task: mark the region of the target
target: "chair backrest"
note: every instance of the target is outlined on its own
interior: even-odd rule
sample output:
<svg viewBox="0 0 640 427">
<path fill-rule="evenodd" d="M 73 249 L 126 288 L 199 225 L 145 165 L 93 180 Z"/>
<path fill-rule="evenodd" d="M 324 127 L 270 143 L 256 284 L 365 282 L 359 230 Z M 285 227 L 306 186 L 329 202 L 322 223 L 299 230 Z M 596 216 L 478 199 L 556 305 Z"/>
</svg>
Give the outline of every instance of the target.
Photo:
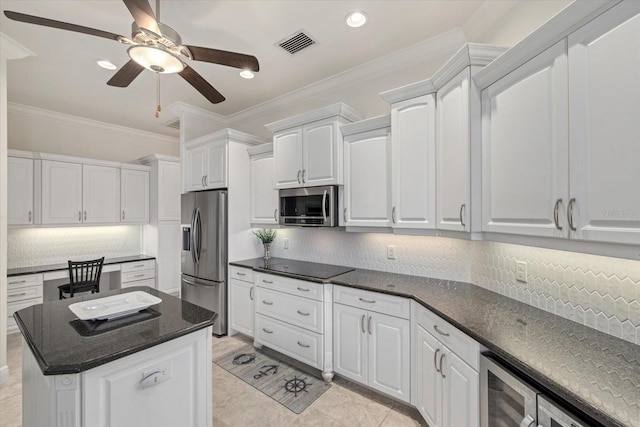
<svg viewBox="0 0 640 427">
<path fill-rule="evenodd" d="M 71 292 L 72 294 L 74 285 L 79 284 L 85 285 L 91 283 L 96 285 L 96 291 L 99 291 L 99 284 L 104 258 L 105 257 L 100 258 L 100 259 L 84 261 L 68 261 L 68 265 L 70 284 Z"/>
</svg>

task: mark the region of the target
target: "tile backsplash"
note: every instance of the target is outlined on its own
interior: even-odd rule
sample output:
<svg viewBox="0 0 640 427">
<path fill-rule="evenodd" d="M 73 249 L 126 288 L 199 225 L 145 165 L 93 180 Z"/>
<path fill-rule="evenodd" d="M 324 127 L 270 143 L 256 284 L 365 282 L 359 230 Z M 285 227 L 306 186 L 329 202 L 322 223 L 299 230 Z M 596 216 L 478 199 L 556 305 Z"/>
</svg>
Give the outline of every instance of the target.
<svg viewBox="0 0 640 427">
<path fill-rule="evenodd" d="M 141 253 L 142 243 L 142 235 L 141 226 L 135 225 L 118 226 L 88 227 L 25 228 L 8 229 L 7 238 L 7 268 L 12 268 L 63 263 L 70 259 L 79 260 L 98 258 L 102 256 L 113 257 L 136 255 Z"/>
<path fill-rule="evenodd" d="M 466 281 L 634 343 L 640 344 L 640 261 L 630 260 L 484 241 L 469 241 L 436 237 L 408 236 L 366 233 L 348 233 L 338 229 L 313 229 L 292 228 L 278 230 L 278 235 L 272 249 L 273 256 L 307 261 L 328 263 L 403 274 Z M 516 281 L 516 261 L 524 261 L 527 265 L 527 283 Z M 387 245 L 395 245 L 396 259 L 387 259 Z M 289 249 L 283 249 L 283 238 L 289 239 Z"/>
</svg>

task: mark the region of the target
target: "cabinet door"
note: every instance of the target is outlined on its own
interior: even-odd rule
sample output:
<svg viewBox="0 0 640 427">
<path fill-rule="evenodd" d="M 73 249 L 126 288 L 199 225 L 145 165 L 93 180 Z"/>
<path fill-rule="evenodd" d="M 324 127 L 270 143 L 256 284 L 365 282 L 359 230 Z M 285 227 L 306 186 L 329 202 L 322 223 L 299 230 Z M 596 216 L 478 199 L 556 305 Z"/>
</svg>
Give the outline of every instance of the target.
<svg viewBox="0 0 640 427">
<path fill-rule="evenodd" d="M 339 160 L 338 156 L 342 156 L 342 145 L 338 146 L 341 136 L 338 129 L 338 121 L 335 117 L 311 123 L 303 126 L 302 148 L 303 156 L 303 169 L 302 178 L 304 186 L 312 186 L 342 184 L 339 180 L 339 172 L 338 168 Z"/>
<path fill-rule="evenodd" d="M 468 67 L 452 80 L 439 90 L 437 94 L 436 110 L 437 120 L 436 125 L 437 133 L 436 137 L 437 171 L 437 229 L 460 231 L 470 231 L 470 115 L 469 111 L 470 107 L 469 91 L 470 87 L 470 68 Z"/>
<path fill-rule="evenodd" d="M 82 222 L 82 164 L 54 161 L 42 160 L 42 224 L 78 224 Z"/>
<path fill-rule="evenodd" d="M 273 144 L 274 146 L 274 155 L 276 182 L 276 188 L 285 188 L 300 187 L 302 183 L 301 177 L 302 169 L 302 128 L 297 128 L 291 129 L 274 134 Z"/>
<path fill-rule="evenodd" d="M 118 169 L 113 167 L 98 166 L 92 165 L 82 165 L 83 184 L 82 188 L 83 198 L 83 223 L 114 223 L 118 221 Z"/>
<path fill-rule="evenodd" d="M 367 384 L 367 340 L 366 329 L 367 311 L 340 304 L 333 304 L 333 311 L 334 343 L 334 368 L 335 372 L 360 383 Z"/>
<path fill-rule="evenodd" d="M 570 197 L 575 199 L 573 206 L 573 223 L 577 230 L 569 235 L 572 239 L 640 244 L 640 193 L 637 188 L 640 181 L 640 169 L 637 164 L 640 157 L 640 121 L 638 117 L 638 101 L 640 94 L 637 71 L 640 67 L 640 4 L 636 2 L 624 2 L 608 11 L 569 36 L 570 160 Z"/>
<path fill-rule="evenodd" d="M 393 226 L 399 228 L 411 228 L 428 229 L 435 228 L 436 216 L 435 202 L 436 198 L 435 175 L 435 98 L 431 94 L 393 104 L 391 111 L 392 143 L 392 195 L 393 199 L 392 216 Z"/>
<path fill-rule="evenodd" d="M 7 223 L 10 225 L 18 225 L 33 224 L 34 212 L 34 170 L 33 159 L 9 157 L 7 161 L 8 165 L 7 182 L 7 188 L 8 192 L 7 201 Z"/>
<path fill-rule="evenodd" d="M 352 226 L 386 227 L 390 226 L 390 198 L 391 194 L 390 181 L 391 140 L 388 129 L 381 129 L 347 137 L 344 143 L 345 163 L 344 209 L 342 213 L 347 222 L 343 225 Z"/>
<path fill-rule="evenodd" d="M 230 279 L 230 327 L 235 330 L 243 334 L 253 337 L 254 323 L 254 304 L 253 300 L 254 290 L 254 285 L 251 283 L 240 281 L 236 279 Z"/>
<path fill-rule="evenodd" d="M 442 427 L 442 379 L 441 375 L 437 370 L 437 364 L 441 355 L 440 342 L 424 329 L 418 325 L 416 326 L 415 347 L 416 354 L 414 380 L 417 382 L 416 387 L 416 407 L 430 427 Z"/>
<path fill-rule="evenodd" d="M 180 181 L 180 163 L 160 161 L 158 163 L 158 186 L 157 190 L 158 204 L 158 221 L 181 221 L 181 213 L 180 202 L 181 198 Z"/>
<path fill-rule="evenodd" d="M 206 150 L 205 146 L 197 146 L 199 147 L 187 148 L 185 150 L 185 170 L 183 171 L 184 177 L 184 192 L 203 190 L 204 186 L 204 179 L 206 164 Z"/>
<path fill-rule="evenodd" d="M 479 408 L 479 374 L 459 358 L 452 352 L 443 347 L 445 353 L 442 363 L 440 367 L 444 374 L 442 396 L 442 404 L 443 410 L 442 425 L 454 427 L 457 426 L 474 427 L 478 427 L 480 415 Z"/>
<path fill-rule="evenodd" d="M 562 237 L 567 235 L 568 229 L 563 213 L 568 201 L 568 122 L 567 65 L 565 41 L 561 41 L 484 90 L 482 96 L 482 188 L 482 215 L 483 231 L 542 236 Z M 554 220 L 554 214 L 557 210 L 558 228 Z"/>
<path fill-rule="evenodd" d="M 205 175 L 204 181 L 207 189 L 227 188 L 227 150 L 228 144 L 226 138 L 225 141 L 208 144 L 206 148 Z"/>
<path fill-rule="evenodd" d="M 122 169 L 121 174 L 121 222 L 128 223 L 142 223 L 149 222 L 149 172 L 145 171 Z"/>
<path fill-rule="evenodd" d="M 278 207 L 279 201 L 278 190 L 275 189 L 275 166 L 273 154 L 269 153 L 264 155 L 259 155 L 251 157 L 251 224 L 264 224 L 269 225 L 278 224 Z"/>
<path fill-rule="evenodd" d="M 157 248 L 155 252 L 157 261 L 157 289 L 167 293 L 180 292 L 181 274 L 181 262 L 182 232 L 180 223 L 157 224 Z M 145 227 L 145 233 L 149 232 Z"/>
<path fill-rule="evenodd" d="M 369 311 L 369 317 L 367 321 L 368 341 L 368 382 L 369 386 L 406 402 L 410 402 L 410 324 L 408 320 Z"/>
</svg>

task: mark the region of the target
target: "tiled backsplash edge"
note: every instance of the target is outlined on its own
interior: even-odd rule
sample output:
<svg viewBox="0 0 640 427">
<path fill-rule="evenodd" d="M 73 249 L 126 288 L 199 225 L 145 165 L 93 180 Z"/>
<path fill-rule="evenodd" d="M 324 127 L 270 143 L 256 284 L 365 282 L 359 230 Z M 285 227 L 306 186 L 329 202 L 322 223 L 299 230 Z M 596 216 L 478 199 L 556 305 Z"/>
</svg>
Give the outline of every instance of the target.
<svg viewBox="0 0 640 427">
<path fill-rule="evenodd" d="M 622 259 L 524 246 L 483 241 L 469 241 L 437 237 L 405 236 L 389 234 L 348 233 L 338 229 L 313 229 L 291 228 L 278 230 L 278 235 L 272 249 L 273 256 L 306 261 L 328 263 L 403 274 L 466 281 L 631 342 L 640 344 L 640 261 Z M 516 261 L 525 261 L 527 265 L 527 283 L 516 281 Z M 396 260 L 387 259 L 387 245 L 395 246 Z M 289 249 L 282 248 L 285 237 L 289 242 Z"/>
</svg>

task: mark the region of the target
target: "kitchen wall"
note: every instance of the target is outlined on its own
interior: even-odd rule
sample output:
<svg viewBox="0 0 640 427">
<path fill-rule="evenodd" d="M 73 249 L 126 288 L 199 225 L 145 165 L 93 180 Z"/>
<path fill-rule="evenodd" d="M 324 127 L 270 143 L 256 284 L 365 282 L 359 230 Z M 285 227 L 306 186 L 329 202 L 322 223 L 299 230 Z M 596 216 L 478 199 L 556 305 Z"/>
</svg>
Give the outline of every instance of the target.
<svg viewBox="0 0 640 427">
<path fill-rule="evenodd" d="M 7 237 L 8 243 L 7 268 L 11 268 L 66 263 L 69 259 L 76 260 L 95 259 L 103 256 L 112 257 L 135 255 L 142 253 L 142 227 L 138 225 L 120 225 L 116 226 L 90 227 L 23 228 L 9 228 Z"/>
<path fill-rule="evenodd" d="M 365 233 L 348 233 L 338 229 L 314 229 L 288 228 L 278 230 L 278 235 L 272 249 L 273 256 L 307 261 L 329 263 L 403 274 L 466 281 L 634 343 L 640 344 L 640 261 L 622 259 L 492 242 L 460 240 L 448 238 Z M 528 267 L 527 284 L 515 280 L 516 261 L 526 261 Z M 387 259 L 387 245 L 396 245 L 396 260 Z M 289 249 L 283 249 L 283 238 L 289 238 Z"/>
</svg>

